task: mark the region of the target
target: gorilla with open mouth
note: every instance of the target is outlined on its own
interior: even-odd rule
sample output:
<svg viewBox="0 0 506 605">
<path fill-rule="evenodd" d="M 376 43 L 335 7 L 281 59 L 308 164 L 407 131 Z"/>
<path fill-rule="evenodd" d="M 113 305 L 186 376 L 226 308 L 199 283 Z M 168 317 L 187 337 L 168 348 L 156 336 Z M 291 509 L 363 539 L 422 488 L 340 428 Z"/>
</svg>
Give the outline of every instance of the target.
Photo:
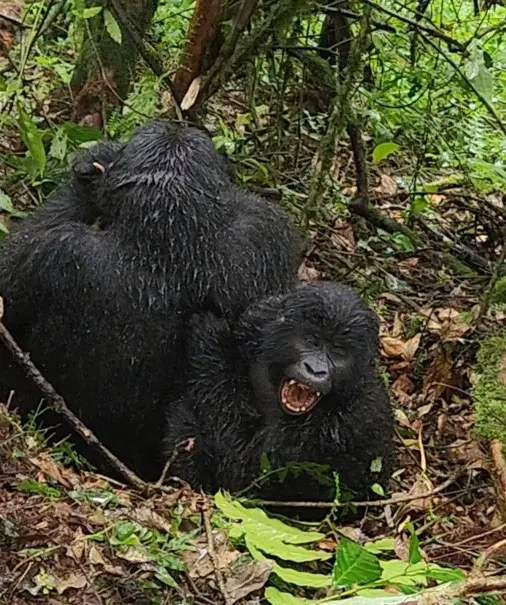
<svg viewBox="0 0 506 605">
<path fill-rule="evenodd" d="M 376 369 L 379 344 L 377 316 L 350 288 L 328 282 L 315 282 L 283 295 L 270 297 L 251 305 L 232 326 L 210 314 L 196 315 L 190 321 L 188 342 L 189 378 L 181 396 L 167 406 L 166 457 L 170 456 L 185 439 L 193 437 L 192 447 L 180 452 L 170 469 L 171 474 L 212 492 L 220 488 L 235 492 L 245 489 L 259 477 L 267 458 L 271 481 L 259 487 L 260 496 L 282 500 L 332 500 L 334 485 L 317 480 L 310 465 L 308 474 L 275 473 L 271 470 L 303 463 L 325 465 L 339 474 L 342 487 L 359 495 L 366 494 L 371 484 L 386 481 L 391 473 L 393 453 L 393 417 L 385 387 Z"/>
</svg>

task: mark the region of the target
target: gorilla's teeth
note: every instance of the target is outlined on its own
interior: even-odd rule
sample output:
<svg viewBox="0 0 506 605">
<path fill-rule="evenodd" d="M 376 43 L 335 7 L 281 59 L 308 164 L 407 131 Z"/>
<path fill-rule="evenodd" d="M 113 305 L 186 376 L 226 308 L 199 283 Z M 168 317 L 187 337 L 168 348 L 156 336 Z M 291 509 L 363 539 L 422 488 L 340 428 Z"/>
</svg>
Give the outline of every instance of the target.
<svg viewBox="0 0 506 605">
<path fill-rule="evenodd" d="M 292 379 L 293 380 L 290 380 L 288 384 L 289 384 L 289 386 L 295 385 L 296 383 L 296 381 Z"/>
</svg>

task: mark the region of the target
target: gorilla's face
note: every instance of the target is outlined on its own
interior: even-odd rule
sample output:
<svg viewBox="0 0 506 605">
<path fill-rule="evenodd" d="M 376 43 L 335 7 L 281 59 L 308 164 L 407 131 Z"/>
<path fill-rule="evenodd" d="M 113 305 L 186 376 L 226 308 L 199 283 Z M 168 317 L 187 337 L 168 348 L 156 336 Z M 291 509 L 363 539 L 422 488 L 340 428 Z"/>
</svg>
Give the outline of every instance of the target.
<svg viewBox="0 0 506 605">
<path fill-rule="evenodd" d="M 275 318 L 261 326 L 261 336 L 259 348 L 251 364 L 250 375 L 259 407 L 263 409 L 276 407 L 289 415 L 304 415 L 317 407 L 336 400 L 335 395 L 348 391 L 355 381 L 359 381 L 361 372 L 373 363 L 378 347 L 378 321 L 374 312 L 362 303 L 356 293 L 341 285 L 321 282 L 303 286 L 282 298 Z"/>
</svg>

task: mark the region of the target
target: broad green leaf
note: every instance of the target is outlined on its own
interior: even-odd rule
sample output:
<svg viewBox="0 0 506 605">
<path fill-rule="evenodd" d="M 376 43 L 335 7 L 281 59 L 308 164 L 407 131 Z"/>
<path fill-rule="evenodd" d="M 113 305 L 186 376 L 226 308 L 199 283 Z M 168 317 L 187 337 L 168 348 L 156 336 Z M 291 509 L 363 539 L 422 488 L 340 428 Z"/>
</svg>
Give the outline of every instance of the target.
<svg viewBox="0 0 506 605">
<path fill-rule="evenodd" d="M 320 574 L 315 574 L 282 567 L 277 563 L 264 556 L 251 542 L 246 534 L 245 541 L 246 545 L 252 557 L 257 560 L 268 561 L 272 564 L 272 572 L 274 573 L 285 582 L 299 586 L 314 588 L 320 588 L 329 587 L 331 584 L 331 577 Z"/>
<path fill-rule="evenodd" d="M 2 192 L 0 192 L 0 211 L 6 212 L 9 213 L 13 213 L 14 211 L 14 207 L 13 207 L 11 199 L 7 195 Z"/>
<path fill-rule="evenodd" d="M 279 520 L 270 518 L 265 512 L 257 508 L 246 508 L 237 501 L 233 501 L 227 497 L 220 491 L 215 496 L 215 504 L 225 515 L 232 519 L 238 520 L 242 520 L 245 525 L 245 531 L 251 531 L 257 534 L 265 534 L 267 532 L 270 537 L 292 544 L 303 544 L 317 541 L 325 538 L 323 533 L 311 531 L 304 531 L 286 524 Z"/>
<path fill-rule="evenodd" d="M 381 561 L 380 565 L 382 569 L 381 580 L 383 581 L 395 583 L 400 583 L 408 585 L 426 585 L 428 565 L 423 561 L 418 562 L 420 563 L 412 564 L 399 560 L 393 560 L 389 561 Z"/>
<path fill-rule="evenodd" d="M 113 14 L 106 8 L 104 11 L 104 23 L 107 31 L 109 35 L 116 43 L 120 45 L 122 41 L 122 33 L 120 28 Z"/>
<path fill-rule="evenodd" d="M 289 593 L 283 592 L 273 587 L 267 587 L 264 594 L 266 600 L 273 605 L 304 605 L 312 602 L 300 597 L 297 597 Z"/>
<path fill-rule="evenodd" d="M 254 532 L 247 531 L 247 535 L 248 539 L 253 545 L 267 554 L 275 556 L 282 559 L 297 562 L 305 562 L 319 560 L 325 560 L 331 558 L 332 554 L 327 552 L 307 549 L 301 546 L 290 544 L 285 544 L 276 538 L 267 537 L 264 535 L 260 535 Z"/>
<path fill-rule="evenodd" d="M 373 151 L 372 157 L 374 162 L 377 163 L 394 153 L 399 149 L 399 145 L 395 143 L 391 142 L 384 142 L 377 145 Z"/>
<path fill-rule="evenodd" d="M 434 579 L 440 582 L 451 582 L 463 580 L 467 576 L 463 571 L 459 569 L 447 568 L 443 568 L 435 564 L 429 564 L 427 570 L 426 574 L 428 578 Z"/>
<path fill-rule="evenodd" d="M 377 580 L 381 577 L 382 573 L 380 562 L 374 555 L 358 544 L 352 541 L 345 539 L 341 539 L 333 572 L 333 582 L 334 586 L 350 586 L 354 584 L 365 584 Z"/>
<path fill-rule="evenodd" d="M 373 554 L 379 554 L 386 551 L 389 552 L 393 552 L 395 549 L 395 538 L 384 538 L 382 539 L 364 544 L 364 548 L 369 552 Z"/>
<path fill-rule="evenodd" d="M 70 122 L 68 122 L 63 125 L 63 129 L 70 141 L 77 145 L 92 141 L 98 141 L 103 138 L 103 134 L 99 129 L 87 126 L 75 124 Z"/>
<path fill-rule="evenodd" d="M 0 221 L 0 234 L 4 235 L 9 233 L 9 231 L 5 225 Z"/>
<path fill-rule="evenodd" d="M 67 151 L 67 136 L 63 129 L 59 129 L 55 135 L 52 141 L 49 153 L 50 156 L 55 158 L 61 161 L 65 158 Z"/>
<path fill-rule="evenodd" d="M 470 46 L 470 52 L 469 59 L 465 67 L 466 76 L 476 89 L 487 101 L 491 102 L 493 94 L 493 79 L 486 66 L 483 49 L 482 51 L 477 40 L 473 40 Z"/>
<path fill-rule="evenodd" d="M 99 6 L 94 7 L 86 8 L 80 13 L 80 17 L 84 19 L 88 19 L 92 18 L 97 15 L 101 12 L 103 7 Z"/>
<path fill-rule="evenodd" d="M 38 171 L 42 175 L 46 165 L 46 155 L 42 140 L 41 134 L 32 118 L 27 114 L 20 103 L 18 102 L 17 106 L 18 112 L 18 124 L 23 141 L 27 147 Z"/>
</svg>

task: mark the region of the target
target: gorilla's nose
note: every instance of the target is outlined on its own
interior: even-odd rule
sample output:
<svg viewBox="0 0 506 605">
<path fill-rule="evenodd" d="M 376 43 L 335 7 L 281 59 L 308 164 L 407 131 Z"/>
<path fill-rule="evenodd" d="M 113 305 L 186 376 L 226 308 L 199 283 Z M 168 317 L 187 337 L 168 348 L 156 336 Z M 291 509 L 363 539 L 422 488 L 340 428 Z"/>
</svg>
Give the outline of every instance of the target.
<svg viewBox="0 0 506 605">
<path fill-rule="evenodd" d="M 329 364 L 327 357 L 323 352 L 314 352 L 305 355 L 299 366 L 301 377 L 306 384 L 314 389 L 326 394 L 331 391 L 331 376 Z"/>
</svg>

